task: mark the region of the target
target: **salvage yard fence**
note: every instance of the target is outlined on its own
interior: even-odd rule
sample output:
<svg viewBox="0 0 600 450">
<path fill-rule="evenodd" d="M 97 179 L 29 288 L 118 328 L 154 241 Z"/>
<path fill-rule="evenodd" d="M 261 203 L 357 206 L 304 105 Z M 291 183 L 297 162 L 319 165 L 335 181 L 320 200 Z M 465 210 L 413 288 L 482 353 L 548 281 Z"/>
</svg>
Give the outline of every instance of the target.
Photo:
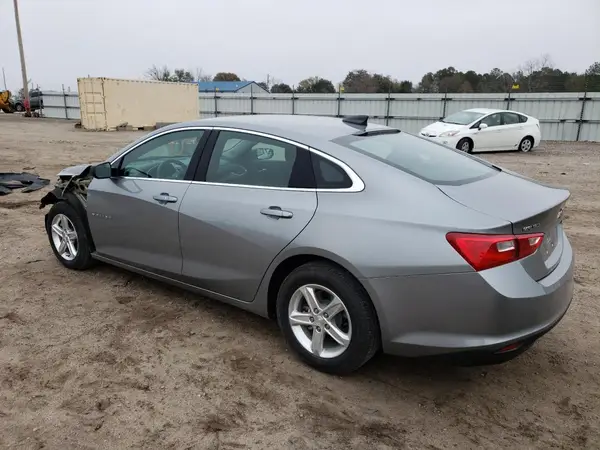
<svg viewBox="0 0 600 450">
<path fill-rule="evenodd" d="M 452 113 L 465 109 L 479 108 L 511 109 L 536 117 L 540 122 L 543 139 L 562 141 L 591 141 L 600 142 L 600 92 L 535 93 L 443 94 L 347 94 L 343 93 L 323 94 L 248 94 L 212 92 L 199 94 L 199 118 L 260 114 L 290 114 L 340 117 L 350 115 L 368 115 L 372 121 L 401 129 L 410 133 L 418 133 L 421 128 Z M 43 91 L 43 117 L 80 120 L 78 93 L 74 92 L 56 91 Z M 160 108 L 158 101 L 155 107 Z"/>
</svg>

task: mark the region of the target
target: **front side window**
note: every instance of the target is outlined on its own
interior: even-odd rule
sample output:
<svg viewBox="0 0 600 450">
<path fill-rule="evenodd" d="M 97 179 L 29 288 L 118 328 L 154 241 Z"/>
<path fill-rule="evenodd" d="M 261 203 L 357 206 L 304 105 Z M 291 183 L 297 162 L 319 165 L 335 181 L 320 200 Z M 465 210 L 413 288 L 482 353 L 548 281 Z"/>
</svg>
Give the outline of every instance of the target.
<svg viewBox="0 0 600 450">
<path fill-rule="evenodd" d="M 384 163 L 434 184 L 463 184 L 492 175 L 498 171 L 493 166 L 470 157 L 460 152 L 407 133 L 401 132 L 393 134 L 383 134 L 363 137 L 351 135 L 335 139 L 333 142 L 371 157 Z"/>
<path fill-rule="evenodd" d="M 483 116 L 485 114 L 472 111 L 461 111 L 450 115 L 441 120 L 441 122 L 452 124 L 467 125 L 475 121 Z"/>
<path fill-rule="evenodd" d="M 172 180 L 183 180 L 187 171 L 192 157 L 205 131 L 201 130 L 184 130 L 162 135 L 147 141 L 125 155 L 121 160 L 118 169 L 119 176 L 146 178 L 152 178 Z"/>
<path fill-rule="evenodd" d="M 502 125 L 502 115 L 499 113 L 495 113 L 490 115 L 481 120 L 481 123 L 485 123 L 488 127 L 493 127 Z"/>
<path fill-rule="evenodd" d="M 307 150 L 298 148 L 294 145 L 268 138 L 243 132 L 221 131 L 215 144 L 208 166 L 205 179 L 206 182 L 268 187 L 291 188 L 305 188 L 314 186 L 314 179 L 310 164 L 310 156 Z"/>
</svg>

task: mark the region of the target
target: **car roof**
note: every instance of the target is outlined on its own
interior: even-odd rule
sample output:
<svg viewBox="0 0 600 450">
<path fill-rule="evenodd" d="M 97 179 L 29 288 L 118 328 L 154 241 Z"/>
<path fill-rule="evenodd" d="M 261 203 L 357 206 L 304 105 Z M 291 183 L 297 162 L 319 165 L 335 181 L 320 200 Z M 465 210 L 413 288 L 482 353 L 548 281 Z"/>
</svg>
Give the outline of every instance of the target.
<svg viewBox="0 0 600 450">
<path fill-rule="evenodd" d="M 366 128 L 346 123 L 341 118 L 321 116 L 274 114 L 263 114 L 259 115 L 241 115 L 202 119 L 195 121 L 175 124 L 159 129 L 164 132 L 170 128 L 176 128 L 196 126 L 208 126 L 233 128 L 264 133 L 296 141 L 309 146 L 319 147 L 325 143 L 339 137 L 354 134 L 360 131 L 369 131 L 392 128 L 369 121 Z"/>
<path fill-rule="evenodd" d="M 497 109 L 485 108 L 474 108 L 465 110 L 466 111 L 479 113 L 486 114 L 494 113 L 499 112 L 506 112 L 506 110 Z"/>
</svg>

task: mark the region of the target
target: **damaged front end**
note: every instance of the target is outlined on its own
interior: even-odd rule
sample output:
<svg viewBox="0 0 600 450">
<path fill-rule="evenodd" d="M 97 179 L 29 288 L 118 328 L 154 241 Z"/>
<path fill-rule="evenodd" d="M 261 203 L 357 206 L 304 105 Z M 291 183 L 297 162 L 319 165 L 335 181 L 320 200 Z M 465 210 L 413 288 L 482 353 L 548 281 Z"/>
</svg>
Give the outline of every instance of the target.
<svg viewBox="0 0 600 450">
<path fill-rule="evenodd" d="M 58 179 L 54 186 L 54 189 L 43 197 L 40 201 L 40 210 L 48 205 L 52 205 L 61 202 L 66 202 L 74 209 L 82 220 L 88 236 L 88 240 L 92 251 L 94 251 L 95 247 L 88 220 L 87 213 L 87 195 L 88 187 L 93 178 L 93 172 L 95 165 L 89 164 L 65 168 L 58 175 Z M 48 214 L 46 214 L 44 220 L 46 231 L 49 226 Z"/>
<path fill-rule="evenodd" d="M 93 177 L 92 172 L 93 164 L 75 166 L 64 169 L 57 175 L 58 179 L 54 186 L 54 189 L 41 199 L 40 204 L 40 210 L 50 204 L 54 204 L 60 201 L 67 201 L 75 207 L 80 205 L 84 210 L 87 206 L 87 189 Z M 71 203 L 76 200 L 76 204 Z"/>
</svg>

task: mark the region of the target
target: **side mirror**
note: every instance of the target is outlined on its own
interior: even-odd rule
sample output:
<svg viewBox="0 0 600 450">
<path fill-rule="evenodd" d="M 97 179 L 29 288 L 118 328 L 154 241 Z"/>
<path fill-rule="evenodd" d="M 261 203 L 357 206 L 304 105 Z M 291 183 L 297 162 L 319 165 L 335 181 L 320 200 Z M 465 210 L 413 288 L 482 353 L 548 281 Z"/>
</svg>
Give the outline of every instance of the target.
<svg viewBox="0 0 600 450">
<path fill-rule="evenodd" d="M 112 168 L 110 162 L 104 162 L 93 167 L 93 177 L 99 179 L 106 179 L 111 177 L 112 175 Z"/>
<path fill-rule="evenodd" d="M 484 123 L 480 123 L 478 129 L 481 130 L 482 130 L 488 127 L 488 125 Z"/>
</svg>

